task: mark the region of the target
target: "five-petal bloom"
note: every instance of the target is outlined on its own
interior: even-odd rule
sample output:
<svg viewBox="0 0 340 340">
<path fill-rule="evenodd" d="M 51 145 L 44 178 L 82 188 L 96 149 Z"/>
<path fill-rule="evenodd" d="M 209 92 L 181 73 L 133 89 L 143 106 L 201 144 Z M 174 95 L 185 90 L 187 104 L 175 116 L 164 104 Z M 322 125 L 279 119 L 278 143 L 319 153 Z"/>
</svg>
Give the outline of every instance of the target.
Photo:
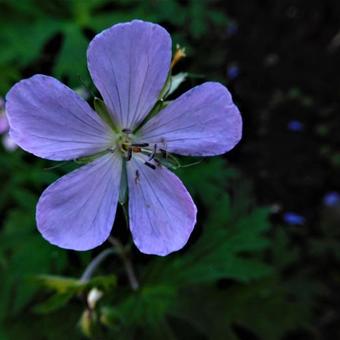
<svg viewBox="0 0 340 340">
<path fill-rule="evenodd" d="M 11 136 L 20 147 L 40 157 L 52 160 L 71 160 L 92 155 L 96 156 L 93 161 L 62 177 L 45 190 L 39 200 L 36 213 L 37 226 L 43 237 L 51 243 L 63 248 L 78 250 L 87 250 L 102 244 L 110 234 L 114 220 L 122 181 L 128 185 L 129 223 L 134 242 L 143 253 L 162 255 L 181 249 L 186 243 L 196 222 L 196 208 L 189 194 L 180 180 L 159 161 L 160 157 L 166 157 L 167 153 L 196 156 L 208 156 L 222 154 L 233 148 L 241 138 L 242 123 L 240 114 L 227 89 L 219 83 L 207 82 L 190 90 L 171 103 L 151 119 L 143 122 L 158 100 L 169 73 L 171 58 L 171 39 L 167 31 L 157 24 L 135 20 L 128 23 L 114 25 L 96 36 L 89 45 L 87 56 L 90 75 L 102 96 L 113 124 L 108 124 L 76 93 L 52 77 L 37 75 L 16 84 L 7 95 L 7 108 Z"/>
</svg>

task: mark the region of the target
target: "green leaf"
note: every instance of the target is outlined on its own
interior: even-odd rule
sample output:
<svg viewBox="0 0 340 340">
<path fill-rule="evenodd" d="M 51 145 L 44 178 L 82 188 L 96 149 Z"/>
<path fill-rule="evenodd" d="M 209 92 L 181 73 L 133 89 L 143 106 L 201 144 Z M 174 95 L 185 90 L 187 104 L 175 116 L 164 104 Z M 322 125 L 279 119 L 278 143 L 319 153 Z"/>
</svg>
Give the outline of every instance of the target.
<svg viewBox="0 0 340 340">
<path fill-rule="evenodd" d="M 17 209 L 11 211 L 7 218 L 0 236 L 0 255 L 4 259 L 0 275 L 3 278 L 0 283 L 0 298 L 2 302 L 0 305 L 0 319 L 6 316 L 14 315 L 21 311 L 31 300 L 36 293 L 38 288 L 29 278 L 37 274 L 50 271 L 51 270 L 58 271 L 66 265 L 65 252 L 49 245 L 46 241 L 41 238 L 40 234 L 36 231 L 33 213 L 29 213 L 24 210 Z M 32 207 L 28 204 L 27 209 L 32 212 Z"/>
<path fill-rule="evenodd" d="M 59 294 L 55 294 L 53 295 L 42 303 L 38 304 L 34 306 L 33 311 L 39 314 L 45 314 L 53 312 L 65 306 L 71 299 L 74 295 L 73 291 L 70 291 Z"/>
<path fill-rule="evenodd" d="M 147 332 L 146 339 L 157 339 L 157 335 L 163 334 L 163 339 L 174 339 L 172 336 L 172 332 L 166 320 L 166 315 L 176 296 L 176 291 L 173 286 L 165 285 L 144 285 L 141 289 L 134 293 L 129 295 L 119 303 L 115 302 L 114 307 L 107 306 L 103 307 L 102 312 L 104 313 L 102 317 L 106 325 L 108 325 L 114 333 L 116 337 L 123 334 L 126 336 L 127 332 L 136 332 L 138 326 L 142 326 Z M 133 338 L 132 335 L 127 338 Z"/>
<path fill-rule="evenodd" d="M 178 298 L 175 302 L 171 313 L 187 321 L 204 334 L 211 340 L 238 339 L 233 329 L 233 325 L 237 324 L 255 333 L 259 338 L 264 340 L 281 339 L 284 334 L 297 328 L 306 328 L 311 317 L 312 305 L 313 307 L 311 296 L 309 296 L 309 302 L 297 299 L 289 300 L 288 297 L 291 293 L 281 283 L 277 277 L 256 282 L 250 285 L 235 285 L 228 289 L 223 290 L 219 290 L 214 287 L 191 288 L 190 291 L 183 290 Z M 204 302 L 204 308 L 202 308 L 202 302 Z"/>
<path fill-rule="evenodd" d="M 60 31 L 60 24 L 57 20 L 43 18 L 33 21 L 26 21 L 19 20 L 14 23 L 5 23 L 10 18 L 5 18 L 1 25 L 7 26 L 6 30 L 0 30 L 0 41 L 3 46 L 6 46 L 6 49 L 2 49 L 2 53 L 0 55 L 0 64 L 10 64 L 14 62 L 21 67 L 26 66 L 41 55 L 42 49 L 45 43 L 50 39 L 58 32 Z M 14 20 L 11 17 L 10 20 Z"/>
<path fill-rule="evenodd" d="M 117 279 L 116 275 L 112 274 L 108 274 L 110 275 L 97 276 L 93 277 L 90 281 L 88 281 L 86 285 L 87 289 L 91 289 L 91 288 L 95 287 L 99 288 L 105 292 L 111 291 L 111 293 L 113 292 L 113 288 L 115 288 L 117 284 Z"/>
<path fill-rule="evenodd" d="M 189 169 L 186 168 L 177 170 L 176 172 L 186 185 L 193 196 L 199 196 L 205 205 L 210 206 L 219 201 L 220 196 L 224 194 L 227 186 L 231 180 L 237 176 L 237 172 L 233 168 L 229 167 L 225 160 L 221 158 L 208 158 L 199 164 Z"/>
<path fill-rule="evenodd" d="M 54 73 L 57 77 L 67 77 L 71 86 L 77 86 L 81 80 L 85 81 L 89 78 L 86 65 L 86 50 L 88 45 L 88 41 L 85 37 L 80 28 L 74 25 L 70 24 L 65 24 L 63 27 L 64 40 L 60 51 L 53 69 Z"/>
<path fill-rule="evenodd" d="M 170 259 L 160 259 L 154 263 L 146 277 L 147 282 L 170 282 L 174 284 L 182 286 L 214 282 L 219 279 L 226 278 L 231 278 L 242 282 L 246 282 L 268 276 L 272 273 L 271 267 L 255 257 L 249 258 L 243 254 L 262 251 L 270 244 L 263 234 L 269 227 L 268 218 L 268 211 L 263 209 L 257 209 L 239 220 L 231 222 L 223 227 L 216 225 L 209 225 L 210 229 L 205 231 L 196 244 L 191 247 L 187 254 L 174 257 Z M 220 200 L 226 202 L 228 200 Z"/>
<path fill-rule="evenodd" d="M 35 306 L 34 311 L 41 314 L 49 313 L 63 307 L 74 297 L 86 293 L 95 287 L 105 292 L 112 292 L 117 283 L 117 279 L 115 275 L 98 276 L 91 278 L 91 280 L 84 282 L 79 279 L 49 275 L 39 275 L 33 279 L 41 286 L 48 290 L 52 290 L 53 294 L 45 301 Z"/>
<path fill-rule="evenodd" d="M 72 292 L 74 291 L 79 292 L 82 290 L 85 285 L 85 284 L 78 279 L 69 278 L 65 277 L 49 275 L 40 275 L 35 278 L 36 279 L 38 283 L 46 288 L 53 290 L 61 294 L 63 294 L 71 291 Z"/>
</svg>

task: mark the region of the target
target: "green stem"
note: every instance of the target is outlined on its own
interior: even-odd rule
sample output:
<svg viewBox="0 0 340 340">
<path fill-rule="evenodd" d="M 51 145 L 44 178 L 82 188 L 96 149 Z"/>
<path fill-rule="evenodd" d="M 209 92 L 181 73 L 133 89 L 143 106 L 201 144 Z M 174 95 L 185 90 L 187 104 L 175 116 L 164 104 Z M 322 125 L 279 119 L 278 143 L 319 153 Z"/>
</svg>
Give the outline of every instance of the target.
<svg viewBox="0 0 340 340">
<path fill-rule="evenodd" d="M 126 250 L 120 241 L 114 237 L 110 236 L 108 240 L 114 248 L 105 249 L 94 258 L 89 264 L 86 268 L 81 277 L 80 280 L 85 283 L 89 281 L 100 264 L 110 255 L 115 253 L 119 256 L 122 261 L 131 289 L 135 291 L 139 288 L 139 283 L 133 267 L 132 263 Z M 125 205 L 122 203 L 122 207 L 124 214 L 125 220 L 128 227 L 129 225 L 128 212 Z"/>
<path fill-rule="evenodd" d="M 121 259 L 124 266 L 129 283 L 133 291 L 134 290 L 138 290 L 139 286 L 139 282 L 138 281 L 131 261 L 126 252 L 126 251 L 123 246 L 119 240 L 111 236 L 109 238 L 109 242 L 114 246 L 117 251 L 117 254 Z"/>
<path fill-rule="evenodd" d="M 89 264 L 86 268 L 81 277 L 80 280 L 81 281 L 85 283 L 89 281 L 93 275 L 96 270 L 103 261 L 110 255 L 116 252 L 115 251 L 115 250 L 110 248 L 104 250 L 95 257 Z"/>
<path fill-rule="evenodd" d="M 128 211 L 125 204 L 120 205 L 122 206 L 122 209 L 123 211 L 126 224 L 126 225 L 129 229 L 129 222 Z"/>
</svg>

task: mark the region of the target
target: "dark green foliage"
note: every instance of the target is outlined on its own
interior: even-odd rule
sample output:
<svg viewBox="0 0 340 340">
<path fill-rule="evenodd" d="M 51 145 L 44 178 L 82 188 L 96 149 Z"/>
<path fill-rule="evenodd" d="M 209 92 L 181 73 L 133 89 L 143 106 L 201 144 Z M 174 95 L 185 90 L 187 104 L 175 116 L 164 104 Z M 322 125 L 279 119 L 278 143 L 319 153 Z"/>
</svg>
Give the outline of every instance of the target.
<svg viewBox="0 0 340 340">
<path fill-rule="evenodd" d="M 0 44 L 7 47 L 1 49 L 0 58 L 0 70 L 5 70 L 1 73 L 0 94 L 4 94 L 13 82 L 20 78 L 20 70 L 27 67 L 32 67 L 39 73 L 44 72 L 36 65 L 53 60 L 52 73 L 59 78 L 67 78 L 70 86 L 80 86 L 80 80 L 88 82 L 89 78 L 86 66 L 86 50 L 88 43 L 87 32 L 96 33 L 116 23 L 127 21 L 138 18 L 158 22 L 168 22 L 179 28 L 189 23 L 188 30 L 193 37 L 200 38 L 206 33 L 209 24 L 216 26 L 226 26 L 228 22 L 227 16 L 222 12 L 215 10 L 207 10 L 216 1 L 190 1 L 189 6 L 185 6 L 178 1 L 168 0 L 145 1 L 131 0 L 126 1 L 94 0 L 61 0 L 49 2 L 42 0 L 26 0 L 22 1 L 2 0 L 0 4 Z M 53 51 L 53 55 L 47 55 L 51 52 L 43 49 L 53 39 L 59 39 L 60 46 L 58 50 Z"/>
<path fill-rule="evenodd" d="M 55 172 L 61 170 L 43 170 L 46 165 L 40 161 L 30 165 L 31 172 L 23 172 L 7 181 L 4 188 L 8 193 L 3 205 L 16 206 L 8 213 L 0 235 L 1 271 L 4 278 L 1 283 L 1 314 L 5 327 L 11 335 L 22 332 L 27 325 L 25 321 L 15 322 L 15 328 L 12 322 L 21 318 L 22 313 L 29 314 L 29 318 L 50 324 L 51 334 L 45 333 L 44 328 L 31 328 L 39 334 L 48 334 L 48 339 L 54 339 L 58 333 L 47 314 L 55 315 L 57 319 L 69 314 L 69 320 L 74 320 L 73 329 L 67 329 L 75 338 L 79 331 L 75 321 L 81 318 L 81 308 L 86 308 L 84 300 L 91 287 L 96 287 L 104 292 L 104 297 L 100 300 L 94 319 L 83 315 L 81 325 L 86 321 L 93 338 L 93 330 L 99 327 L 100 331 L 118 338 L 135 338 L 158 339 L 160 334 L 169 339 L 183 339 L 183 334 L 177 332 L 183 328 L 184 334 L 199 334 L 210 339 L 238 338 L 233 328 L 235 324 L 245 327 L 267 339 L 283 335 L 288 330 L 307 325 L 310 314 L 309 305 L 298 302 L 288 303 L 286 299 L 295 289 L 294 283 L 280 285 L 280 275 L 274 268 L 284 268 L 297 259 L 289 250 L 283 235 L 276 237 L 273 247 L 266 235 L 270 230 L 267 209 L 254 207 L 247 182 L 240 183 L 241 177 L 235 169 L 228 168 L 224 160 L 215 158 L 207 160 L 196 166 L 178 171 L 191 192 L 201 204 L 202 215 L 197 233 L 192 243 L 183 252 L 163 258 L 151 258 L 147 264 L 137 264 L 137 272 L 141 287 L 137 292 L 133 292 L 124 284 L 117 284 L 113 273 L 121 273 L 119 261 L 110 267 L 88 283 L 83 283 L 77 279 L 85 268 L 86 259 L 78 270 L 67 263 L 67 253 L 50 245 L 42 239 L 35 229 L 34 210 L 38 192 L 49 182 L 56 178 Z M 5 156 L 15 166 L 27 167 L 20 151 Z M 273 263 L 264 260 L 264 251 L 273 251 Z M 227 279 L 232 283 L 220 288 L 217 283 Z M 309 299 L 316 291 L 312 289 L 305 299 Z M 71 276 L 62 277 L 54 276 L 66 272 Z M 280 258 L 284 253 L 289 254 L 284 261 Z M 283 319 L 281 313 L 282 309 L 286 311 Z M 75 310 L 74 304 L 79 315 L 74 316 Z M 237 192 L 232 199 L 230 193 Z"/>
<path fill-rule="evenodd" d="M 199 208 L 198 223 L 189 243 L 182 251 L 163 258 L 142 255 L 127 241 L 127 257 L 132 261 L 140 286 L 136 291 L 130 288 L 119 252 L 107 259 L 87 282 L 80 279 L 86 267 L 97 254 L 111 246 L 108 242 L 92 252 L 71 252 L 52 246 L 42 238 L 36 228 L 34 217 L 35 205 L 42 190 L 60 176 L 91 159 L 85 158 L 72 163 L 57 163 L 44 161 L 18 150 L 13 153 L 6 152 L 0 144 L 0 339 L 49 339 L 139 339 L 178 339 L 243 340 L 248 333 L 257 339 L 269 340 L 290 339 L 294 331 L 300 331 L 309 339 L 321 339 L 316 322 L 325 309 L 323 304 L 340 281 L 338 267 L 340 256 L 339 214 L 337 208 L 326 208 L 321 214 L 321 226 L 313 236 L 308 235 L 308 226 L 288 229 L 270 221 L 270 208 L 257 206 L 248 178 L 221 157 L 204 159 L 197 165 L 179 168 L 175 171 L 188 188 Z M 138 18 L 162 23 L 173 33 L 174 43 L 184 44 L 196 65 L 203 65 L 212 72 L 203 76 L 216 78 L 217 66 L 226 56 L 210 49 L 211 38 L 218 32 L 223 35 L 230 22 L 223 8 L 223 1 L 180 0 L 59 0 L 55 1 L 35 0 L 0 0 L 0 95 L 4 96 L 15 81 L 39 72 L 54 75 L 75 89 L 84 83 L 91 87 L 86 64 L 86 49 L 90 38 L 96 33 L 116 23 Z M 200 69 L 193 65 L 191 70 L 181 70 L 169 91 L 177 93 L 201 80 Z M 300 100 L 303 107 L 313 105 L 311 98 L 294 89 L 286 95 L 278 93 L 267 106 L 267 111 L 278 107 L 288 100 Z M 103 294 L 92 308 L 87 303 L 88 293 L 95 288 Z M 93 104 L 103 117 L 108 117 L 101 102 L 99 98 Z M 124 223 L 123 219 L 116 222 L 117 232 L 125 240 L 127 235 L 118 228 Z M 325 320 L 338 312 L 333 305 Z M 179 159 L 182 166 L 198 160 Z M 320 268 L 327 268 L 327 275 L 320 275 Z M 302 248 L 295 239 L 303 240 Z M 208 46 L 203 55 L 197 53 Z M 319 129 L 320 135 L 326 133 Z"/>
</svg>

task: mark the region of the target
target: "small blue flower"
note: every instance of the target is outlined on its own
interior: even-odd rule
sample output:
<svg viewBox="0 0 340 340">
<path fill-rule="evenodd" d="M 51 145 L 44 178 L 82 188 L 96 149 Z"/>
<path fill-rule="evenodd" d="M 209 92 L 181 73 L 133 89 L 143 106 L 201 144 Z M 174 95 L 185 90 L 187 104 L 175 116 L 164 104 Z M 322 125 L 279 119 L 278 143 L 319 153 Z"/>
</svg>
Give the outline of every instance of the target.
<svg viewBox="0 0 340 340">
<path fill-rule="evenodd" d="M 304 224 L 305 220 L 306 219 L 302 216 L 293 212 L 285 212 L 283 215 L 283 219 L 285 223 L 292 225 L 299 225 Z"/>
<path fill-rule="evenodd" d="M 232 80 L 238 77 L 240 73 L 239 67 L 237 65 L 233 64 L 227 67 L 227 74 L 228 78 Z"/>
<path fill-rule="evenodd" d="M 238 25 L 236 21 L 231 21 L 228 25 L 226 31 L 228 37 L 234 36 L 234 35 L 238 33 Z"/>
<path fill-rule="evenodd" d="M 288 123 L 288 130 L 296 132 L 300 132 L 304 130 L 304 124 L 297 120 L 293 120 Z"/>
<path fill-rule="evenodd" d="M 326 206 L 334 206 L 339 204 L 340 202 L 340 194 L 337 192 L 329 192 L 324 196 L 323 200 L 323 204 Z"/>
</svg>

